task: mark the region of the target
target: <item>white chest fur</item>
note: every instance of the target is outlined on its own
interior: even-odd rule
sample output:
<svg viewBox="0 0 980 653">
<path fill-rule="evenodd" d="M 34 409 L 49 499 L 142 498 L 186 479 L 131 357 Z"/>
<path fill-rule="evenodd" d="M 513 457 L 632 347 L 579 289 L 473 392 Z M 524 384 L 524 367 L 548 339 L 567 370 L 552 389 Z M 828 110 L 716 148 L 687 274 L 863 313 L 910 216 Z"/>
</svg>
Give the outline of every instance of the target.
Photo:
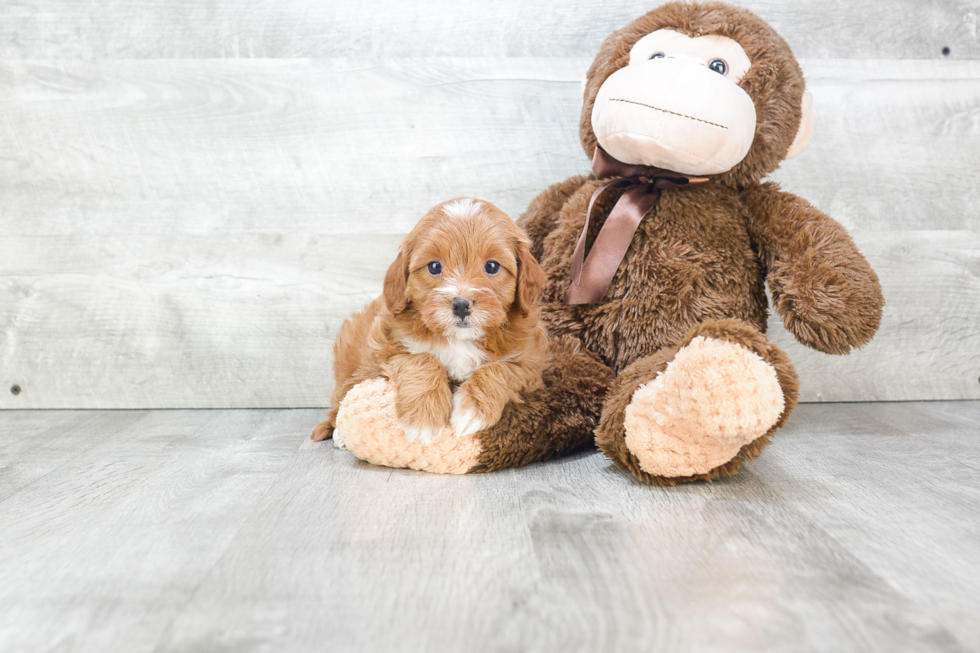
<svg viewBox="0 0 980 653">
<path fill-rule="evenodd" d="M 469 378 L 477 368 L 489 361 L 486 354 L 478 342 L 471 340 L 463 340 L 454 338 L 435 343 L 421 342 L 409 339 L 404 343 L 411 354 L 428 353 L 434 355 L 444 366 L 450 379 L 457 382 L 462 382 Z"/>
</svg>

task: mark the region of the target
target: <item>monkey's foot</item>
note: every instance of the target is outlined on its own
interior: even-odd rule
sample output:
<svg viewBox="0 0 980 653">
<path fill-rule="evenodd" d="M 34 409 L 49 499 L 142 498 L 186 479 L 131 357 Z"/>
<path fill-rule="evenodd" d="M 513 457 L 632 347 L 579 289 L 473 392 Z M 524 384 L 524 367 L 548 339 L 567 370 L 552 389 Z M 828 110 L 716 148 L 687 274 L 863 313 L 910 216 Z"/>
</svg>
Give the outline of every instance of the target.
<svg viewBox="0 0 980 653">
<path fill-rule="evenodd" d="M 779 420 L 786 403 L 775 368 L 758 354 L 736 343 L 711 337 L 697 336 L 679 350 L 663 371 L 650 382 L 639 387 L 632 396 L 624 414 L 625 443 L 643 471 L 654 476 L 668 478 L 689 477 L 706 473 L 730 461 L 738 455 L 742 447 L 767 433 Z"/>
<path fill-rule="evenodd" d="M 469 472 L 476 464 L 482 449 L 479 441 L 472 437 L 457 437 L 448 426 L 428 444 L 418 439 L 408 440 L 398 423 L 396 408 L 396 393 L 387 380 L 378 378 L 359 383 L 347 393 L 340 406 L 334 440 L 362 460 L 377 465 L 398 468 L 406 468 L 443 474 L 463 474 Z"/>
</svg>

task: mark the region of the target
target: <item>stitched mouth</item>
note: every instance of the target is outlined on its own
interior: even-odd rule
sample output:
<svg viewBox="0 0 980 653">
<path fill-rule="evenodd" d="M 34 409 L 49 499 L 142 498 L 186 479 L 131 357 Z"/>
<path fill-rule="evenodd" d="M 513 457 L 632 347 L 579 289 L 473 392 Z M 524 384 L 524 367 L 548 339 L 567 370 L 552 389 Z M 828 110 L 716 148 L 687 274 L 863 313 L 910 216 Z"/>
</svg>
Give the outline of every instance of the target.
<svg viewBox="0 0 980 653">
<path fill-rule="evenodd" d="M 676 112 L 664 109 L 651 105 L 626 99 L 614 98 L 610 98 L 610 101 L 620 102 L 637 105 L 649 108 L 668 114 L 689 119 L 722 129 L 726 130 L 729 129 L 725 126 L 711 122 L 706 120 Z"/>
</svg>

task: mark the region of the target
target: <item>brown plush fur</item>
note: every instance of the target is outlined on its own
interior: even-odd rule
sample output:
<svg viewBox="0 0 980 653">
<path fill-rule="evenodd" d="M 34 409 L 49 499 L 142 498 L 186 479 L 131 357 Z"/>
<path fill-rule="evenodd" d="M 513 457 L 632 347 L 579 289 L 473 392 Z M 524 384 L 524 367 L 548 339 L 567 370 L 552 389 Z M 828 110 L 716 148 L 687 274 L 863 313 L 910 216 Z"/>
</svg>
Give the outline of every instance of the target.
<svg viewBox="0 0 980 653">
<path fill-rule="evenodd" d="M 543 375 L 544 386 L 507 405 L 495 427 L 476 434 L 483 452 L 474 471 L 488 471 L 555 457 L 584 447 L 592 436 L 605 454 L 642 482 L 663 485 L 735 474 L 743 462 L 756 458 L 797 405 L 798 381 L 788 357 L 765 338 L 768 308 L 764 285 L 768 280 L 778 315 L 801 343 L 828 353 L 842 354 L 869 341 L 879 326 L 883 300 L 877 277 L 841 225 L 803 200 L 761 180 L 785 159 L 801 122 L 804 79 L 788 46 L 766 23 L 748 11 L 717 2 L 695 3 L 672 2 L 657 8 L 613 34 L 604 42 L 586 79 L 580 136 L 589 157 L 598 145 L 590 123 L 593 104 L 602 82 L 628 62 L 630 49 L 641 37 L 664 27 L 693 36 L 717 34 L 739 41 L 752 65 L 738 84 L 754 101 L 758 121 L 751 149 L 739 164 L 699 185 L 664 189 L 657 204 L 646 213 L 603 299 L 598 304 L 567 306 L 563 300 L 570 281 L 570 261 L 592 193 L 606 181 L 579 175 L 545 189 L 518 221 L 530 239 L 530 253 L 539 259 L 547 277 L 542 294 L 541 316 L 552 336 L 552 358 Z M 686 477 L 661 477 L 645 471 L 626 443 L 624 416 L 637 388 L 654 381 L 693 338 L 707 338 L 735 344 L 771 367 L 785 403 L 774 426 L 742 447 L 735 457 L 704 473 Z M 609 189 L 595 205 L 586 242 L 591 246 L 621 191 Z"/>
<path fill-rule="evenodd" d="M 594 441 L 594 431 L 597 425 L 607 387 L 614 380 L 611 370 L 583 348 L 575 338 L 561 337 L 552 339 L 550 363 L 544 368 L 543 387 L 525 396 L 524 402 L 508 404 L 501 418 L 493 428 L 477 433 L 474 437 L 480 440 L 483 451 L 473 472 L 487 472 L 555 458 L 590 446 Z"/>
<path fill-rule="evenodd" d="M 538 298 L 544 278 L 539 265 L 530 252 L 527 238 L 508 216 L 490 203 L 465 200 L 460 203 L 446 202 L 432 209 L 407 236 L 397 257 L 386 275 L 383 295 L 342 325 L 334 350 L 335 388 L 327 418 L 316 427 L 310 438 L 317 441 L 332 437 L 340 402 L 356 383 L 380 376 L 390 379 L 396 388 L 398 417 L 403 426 L 439 433 L 448 424 L 455 405 L 451 382 L 458 385 L 455 398 L 458 410 L 470 410 L 485 426 L 497 422 L 507 402 L 521 401 L 521 394 L 540 388 L 542 371 L 547 358 L 547 339 L 539 318 Z M 436 354 L 461 347 L 469 351 L 478 350 L 482 359 L 459 377 L 460 371 L 445 367 Z M 471 301 L 468 317 L 461 318 L 453 313 L 452 301 L 461 297 Z M 484 268 L 487 261 L 499 262 L 499 271 L 489 275 Z M 426 266 L 433 261 L 439 262 L 442 271 L 433 275 Z"/>
<path fill-rule="evenodd" d="M 829 354 L 845 354 L 871 340 L 879 326 L 884 301 L 877 276 L 842 226 L 799 197 L 780 191 L 775 183 L 750 186 L 740 194 L 750 235 L 759 249 L 776 309 L 786 327 L 803 344 Z"/>
<path fill-rule="evenodd" d="M 759 331 L 739 321 L 730 319 L 705 322 L 692 329 L 678 346 L 666 348 L 651 356 L 641 358 L 621 372 L 607 395 L 600 424 L 596 432 L 596 444 L 616 463 L 642 481 L 656 485 L 668 485 L 695 480 L 710 480 L 735 473 L 743 462 L 754 460 L 769 441 L 769 436 L 784 425 L 797 402 L 799 385 L 796 373 L 785 353 L 767 340 Z M 668 478 L 650 475 L 642 470 L 636 457 L 629 451 L 621 434 L 625 410 L 636 390 L 664 370 L 677 351 L 697 336 L 705 336 L 728 341 L 742 346 L 757 354 L 774 367 L 785 398 L 785 407 L 777 423 L 765 434 L 758 439 L 744 446 L 737 456 L 727 463 L 704 474 L 678 478 Z"/>
<path fill-rule="evenodd" d="M 799 382 L 786 354 L 765 339 L 768 309 L 764 283 L 768 280 L 777 310 L 789 330 L 804 344 L 828 353 L 842 354 L 869 341 L 879 326 L 883 300 L 876 275 L 840 225 L 801 199 L 760 180 L 778 166 L 787 153 L 800 123 L 804 81 L 800 69 L 785 41 L 751 12 L 717 2 L 693 4 L 675 2 L 661 6 L 608 37 L 588 73 L 581 123 L 581 140 L 590 157 L 597 145 L 590 119 L 594 99 L 603 81 L 628 62 L 629 51 L 637 40 L 656 29 L 669 28 L 694 36 L 716 33 L 739 41 L 753 64 L 739 84 L 755 100 L 758 122 L 752 149 L 739 165 L 702 185 L 664 190 L 658 203 L 646 214 L 602 302 L 592 305 L 567 306 L 562 302 L 570 280 L 570 261 L 593 191 L 605 182 L 580 175 L 548 188 L 533 201 L 519 222 L 532 240 L 531 250 L 541 261 L 548 278 L 542 296 L 542 313 L 552 335 L 576 338 L 618 377 L 609 387 L 596 433 L 597 444 L 611 459 L 643 482 L 664 485 L 728 475 L 760 454 L 775 430 L 784 424 L 796 403 Z M 662 372 L 678 350 L 699 334 L 730 341 L 753 351 L 774 368 L 785 399 L 783 414 L 768 432 L 743 447 L 734 459 L 702 475 L 667 479 L 644 472 L 624 442 L 624 412 L 635 390 Z M 529 402 L 515 409 L 511 441 L 533 431 L 534 425 L 574 418 L 573 407 L 556 400 L 551 418 L 548 405 Z M 595 205 L 587 243 L 592 243 L 620 192 L 608 190 Z M 603 390 L 594 383 L 575 398 L 591 409 Z M 552 370 L 555 378 L 563 377 L 562 370 Z"/>
</svg>

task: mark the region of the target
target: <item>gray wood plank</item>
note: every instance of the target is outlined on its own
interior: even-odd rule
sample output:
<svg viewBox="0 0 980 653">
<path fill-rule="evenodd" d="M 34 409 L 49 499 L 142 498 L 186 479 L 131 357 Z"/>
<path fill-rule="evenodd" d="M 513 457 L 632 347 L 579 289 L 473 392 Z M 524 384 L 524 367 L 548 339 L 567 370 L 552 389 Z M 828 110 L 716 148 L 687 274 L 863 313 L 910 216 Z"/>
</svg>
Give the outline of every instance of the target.
<svg viewBox="0 0 980 653">
<path fill-rule="evenodd" d="M 145 413 L 96 413 L 91 419 L 59 420 L 63 438 L 69 442 L 90 433 L 95 422 L 101 422 L 111 434 L 90 450 L 83 449 L 46 475 L 0 502 L 0 637 L 0 650 L 9 651 L 152 651 L 171 619 L 182 608 L 294 452 L 307 423 L 316 419 L 314 411 L 160 412 Z M 44 449 L 51 427 L 38 412 L 38 429 L 31 433 L 22 414 L 0 413 L 0 429 L 23 446 L 12 454 L 15 466 L 34 463 Z"/>
<path fill-rule="evenodd" d="M 808 86 L 814 95 L 815 125 L 813 139 L 808 149 L 796 159 L 785 162 L 772 178 L 784 184 L 787 190 L 806 198 L 851 229 L 893 230 L 898 229 L 977 229 L 980 224 L 980 178 L 970 172 L 980 169 L 980 128 L 974 116 L 980 100 L 980 61 L 951 66 L 935 62 L 855 61 L 803 61 Z"/>
<path fill-rule="evenodd" d="M 485 196 L 515 216 L 546 186 L 589 168 L 577 139 L 581 81 L 590 59 L 441 59 L 414 60 L 0 62 L 0 93 L 6 98 L 0 117 L 0 228 L 11 236 L 86 233 L 404 233 L 434 203 L 461 195 Z M 963 172 L 980 168 L 980 133 L 971 115 L 980 98 L 980 62 L 806 61 L 818 118 L 812 148 L 774 175 L 789 189 L 825 209 L 851 229 L 976 229 L 980 178 Z"/>
<path fill-rule="evenodd" d="M 799 442 L 794 456 L 772 456 L 769 465 L 724 482 L 664 490 L 635 484 L 596 453 L 483 477 L 448 479 L 369 467 L 328 446 L 305 444 L 165 636 L 160 651 L 267 650 L 456 650 L 597 651 L 674 650 L 967 651 L 980 633 L 973 622 L 959 623 L 954 637 L 949 619 L 974 608 L 968 585 L 979 580 L 976 565 L 961 568 L 962 578 L 954 586 L 935 580 L 921 602 L 896 589 L 908 577 L 920 582 L 928 576 L 870 563 L 850 551 L 871 544 L 896 558 L 929 546 L 946 548 L 929 537 L 913 543 L 885 536 L 867 539 L 865 525 L 878 519 L 862 505 L 862 497 L 899 468 L 908 469 L 919 453 L 906 448 L 872 465 L 878 439 L 872 432 L 853 444 L 861 456 L 823 461 L 824 440 L 840 434 L 804 425 L 838 409 L 828 405 L 805 407 L 782 440 Z M 815 459 L 829 469 L 837 465 L 864 482 L 853 488 L 854 503 L 841 512 L 849 527 L 819 519 L 822 507 L 849 500 L 845 493 L 827 497 L 825 487 L 795 480 L 786 465 Z M 927 484 L 964 494 L 957 506 L 968 508 L 980 487 L 975 478 L 949 478 L 926 467 L 916 485 L 883 484 L 900 498 Z M 965 520 L 953 519 L 946 526 L 968 563 L 980 553 Z M 947 500 L 947 496 L 925 495 L 910 518 Z M 973 437 L 961 425 L 957 438 Z"/>
<path fill-rule="evenodd" d="M 400 237 L 243 235 L 220 238 L 190 235 L 78 237 L 0 240 L 0 257 L 6 268 L 0 287 L 0 408 L 71 407 L 278 407 L 323 405 L 332 387 L 331 347 L 342 320 L 379 293 L 384 269 L 394 257 Z M 23 388 L 19 396 L 9 393 L 13 383 Z"/>
<path fill-rule="evenodd" d="M 733 479 L 664 489 L 639 485 L 596 452 L 483 476 L 446 477 L 372 467 L 333 447 L 304 440 L 319 415 L 314 411 L 171 411 L 92 413 L 87 424 L 78 413 L 0 412 L 0 431 L 19 444 L 2 450 L 16 463 L 31 459 L 30 444 L 42 444 L 57 423 L 67 440 L 89 431 L 97 419 L 116 434 L 0 502 L 0 649 L 12 651 L 292 651 L 353 650 L 586 651 L 966 651 L 980 648 L 980 628 L 973 617 L 980 606 L 980 545 L 974 524 L 980 493 L 978 476 L 980 402 L 802 405 L 765 455 Z"/>
<path fill-rule="evenodd" d="M 349 314 L 380 293 L 384 271 L 396 252 L 399 236 L 283 236 L 239 234 L 217 239 L 205 236 L 76 236 L 32 238 L 9 237 L 0 242 L 0 256 L 7 268 L 0 287 L 0 408 L 49 407 L 279 407 L 324 405 L 332 387 L 332 342 L 341 323 Z M 881 331 L 872 343 L 846 357 L 831 357 L 801 346 L 781 325 L 775 315 L 771 318 L 771 338 L 787 350 L 801 374 L 804 401 L 829 401 L 980 398 L 980 276 L 980 235 L 967 231 L 900 231 L 891 233 L 855 231 L 858 242 L 882 278 L 887 304 Z M 15 397 L 7 389 L 16 382 L 23 390 Z"/>
<path fill-rule="evenodd" d="M 121 437 L 121 433 L 136 428 L 135 424 L 145 417 L 146 413 L 137 411 L 92 412 L 88 411 L 6 411 L 0 414 L 0 502 L 22 489 L 52 473 L 72 459 L 115 438 Z"/>
<path fill-rule="evenodd" d="M 975 617 L 980 609 L 980 551 L 976 520 L 980 505 L 980 483 L 976 482 L 980 463 L 980 402 L 929 402 L 814 405 L 802 406 L 793 419 L 793 428 L 752 469 L 751 474 L 766 480 L 769 490 L 760 500 L 791 508 L 845 547 L 863 565 L 917 604 L 931 606 L 931 615 L 970 650 L 980 650 L 980 632 Z"/>
<path fill-rule="evenodd" d="M 423 3 L 402 3 L 389 0 L 371 0 L 356 3 L 338 2 L 250 0 L 246 2 L 175 0 L 160 3 L 126 0 L 106 4 L 88 0 L 9 0 L 0 6 L 0 57 L 33 59 L 120 58 L 262 58 L 356 56 L 590 56 L 609 33 L 657 5 L 658 1 L 620 0 L 612 3 L 502 0 L 489 4 L 472 0 L 428 0 Z M 817 1 L 746 0 L 740 4 L 759 13 L 783 35 L 801 57 L 940 58 L 943 46 L 951 47 L 950 57 L 976 57 L 980 52 L 980 7 L 975 1 L 893 0 L 887 3 L 824 3 Z"/>
<path fill-rule="evenodd" d="M 0 62 L 0 93 L 13 99 L 0 112 L 0 227 L 12 234 L 230 232 L 342 234 L 407 232 L 428 208 L 440 201 L 462 195 L 485 195 L 510 213 L 519 213 L 541 189 L 588 166 L 575 138 L 579 100 L 575 100 L 586 61 L 562 59 L 460 59 L 372 61 L 339 59 L 323 61 L 206 61 Z"/>
<path fill-rule="evenodd" d="M 0 123 L 0 231 L 0 408 L 316 406 L 329 394 L 329 344 L 342 319 L 376 293 L 398 239 L 436 201 L 462 194 L 488 197 L 516 216 L 542 187 L 587 168 L 576 138 L 578 80 L 588 59 L 442 59 L 395 61 L 212 61 L 0 62 L 0 82 L 6 98 Z M 798 346 L 776 325 L 773 338 L 789 349 L 804 377 L 804 400 L 978 398 L 977 204 L 980 178 L 961 171 L 980 169 L 980 133 L 970 115 L 980 96 L 980 62 L 808 61 L 806 68 L 817 98 L 818 132 L 810 151 L 783 166 L 774 177 L 848 226 L 882 275 L 889 304 L 882 333 L 868 349 L 847 359 L 831 359 Z M 16 398 L 6 391 L 16 382 L 26 390 Z"/>
</svg>

